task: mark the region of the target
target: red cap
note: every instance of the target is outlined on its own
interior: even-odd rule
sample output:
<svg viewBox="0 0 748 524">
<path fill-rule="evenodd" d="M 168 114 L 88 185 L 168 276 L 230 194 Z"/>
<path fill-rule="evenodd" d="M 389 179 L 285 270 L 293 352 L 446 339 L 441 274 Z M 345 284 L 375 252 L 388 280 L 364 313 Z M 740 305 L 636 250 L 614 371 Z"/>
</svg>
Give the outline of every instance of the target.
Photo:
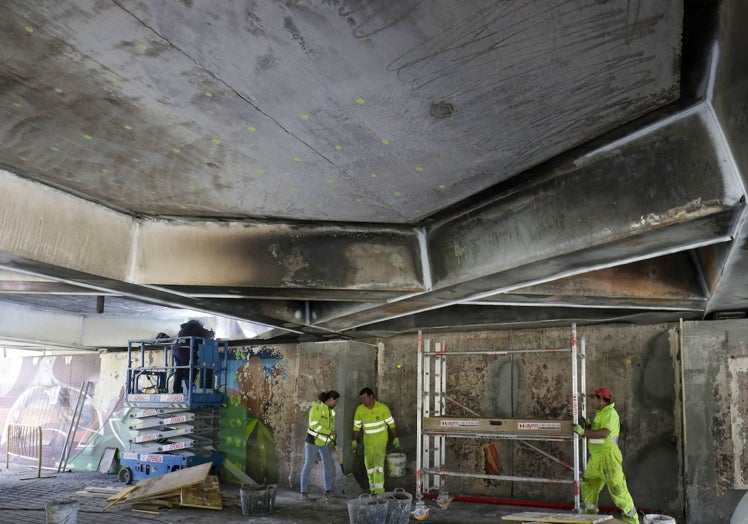
<svg viewBox="0 0 748 524">
<path fill-rule="evenodd" d="M 606 388 L 598 388 L 591 394 L 587 396 L 593 397 L 591 396 L 599 396 L 604 399 L 609 400 L 613 399 L 612 398 L 612 393 Z"/>
</svg>

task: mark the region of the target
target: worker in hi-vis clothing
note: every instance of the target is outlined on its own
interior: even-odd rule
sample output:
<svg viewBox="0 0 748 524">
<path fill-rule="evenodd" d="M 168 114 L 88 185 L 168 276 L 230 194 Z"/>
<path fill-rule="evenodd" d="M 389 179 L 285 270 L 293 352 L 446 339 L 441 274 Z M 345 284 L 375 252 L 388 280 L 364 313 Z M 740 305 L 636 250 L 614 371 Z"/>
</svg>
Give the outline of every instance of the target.
<svg viewBox="0 0 748 524">
<path fill-rule="evenodd" d="M 578 424 L 573 425 L 573 431 L 579 435 L 588 438 L 588 447 L 590 456 L 581 486 L 581 493 L 585 506 L 586 513 L 597 514 L 599 495 L 604 485 L 607 485 L 612 501 L 623 513 L 622 520 L 629 524 L 639 524 L 639 520 L 633 500 L 628 490 L 622 464 L 622 455 L 618 445 L 620 426 L 619 416 L 615 409 L 612 393 L 607 388 L 599 388 L 589 395 L 593 407 L 596 411 L 593 421 L 585 427 Z"/>
<path fill-rule="evenodd" d="M 309 478 L 317 456 L 321 457 L 323 468 L 323 478 L 324 496 L 320 501 L 326 501 L 331 494 L 334 471 L 332 455 L 332 447 L 335 443 L 335 429 L 336 417 L 335 408 L 340 398 L 340 394 L 335 390 L 319 393 L 318 400 L 313 402 L 310 408 L 308 418 L 308 429 L 305 437 L 304 452 L 305 459 L 300 476 L 300 499 L 309 500 L 308 492 Z"/>
<path fill-rule="evenodd" d="M 373 391 L 368 387 L 362 389 L 359 394 L 361 404 L 355 409 L 352 439 L 352 450 L 356 454 L 358 446 L 358 435 L 363 430 L 364 463 L 366 468 L 371 493 L 383 493 L 385 476 L 384 469 L 389 434 L 393 437 L 393 448 L 400 448 L 400 444 L 395 427 L 395 421 L 387 405 L 375 400 Z"/>
</svg>

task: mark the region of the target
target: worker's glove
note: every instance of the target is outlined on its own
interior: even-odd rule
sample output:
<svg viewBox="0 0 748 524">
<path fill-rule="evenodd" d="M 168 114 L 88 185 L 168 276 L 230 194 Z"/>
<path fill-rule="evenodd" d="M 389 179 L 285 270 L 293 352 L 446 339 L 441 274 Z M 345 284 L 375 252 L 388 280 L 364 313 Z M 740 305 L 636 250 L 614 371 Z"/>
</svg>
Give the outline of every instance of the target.
<svg viewBox="0 0 748 524">
<path fill-rule="evenodd" d="M 585 430 L 586 429 L 582 426 L 578 424 L 574 424 L 572 427 L 573 431 L 579 435 L 582 436 L 584 436 Z"/>
<path fill-rule="evenodd" d="M 586 418 L 582 418 L 581 420 L 580 418 L 580 424 L 585 428 L 591 428 L 591 424 L 592 425 L 590 420 Z"/>
<path fill-rule="evenodd" d="M 354 441 L 351 442 L 351 448 L 353 453 L 357 453 L 358 443 L 358 442 L 354 440 Z"/>
<path fill-rule="evenodd" d="M 398 437 L 395 437 L 392 442 L 394 448 L 400 449 L 400 441 Z"/>
</svg>

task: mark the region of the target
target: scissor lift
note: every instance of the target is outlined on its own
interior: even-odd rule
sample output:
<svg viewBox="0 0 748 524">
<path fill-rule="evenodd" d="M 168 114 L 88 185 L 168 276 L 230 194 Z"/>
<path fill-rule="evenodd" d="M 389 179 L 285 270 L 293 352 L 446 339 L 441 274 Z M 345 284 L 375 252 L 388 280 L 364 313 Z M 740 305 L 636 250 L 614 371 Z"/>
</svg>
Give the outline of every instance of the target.
<svg viewBox="0 0 748 524">
<path fill-rule="evenodd" d="M 128 361 L 125 404 L 138 410 L 130 414 L 128 450 L 122 455 L 119 479 L 126 484 L 208 462 L 213 463 L 215 471 L 223 464 L 224 455 L 214 449 L 218 428 L 218 410 L 225 401 L 227 374 L 226 359 L 228 342 L 199 337 L 180 337 L 145 340 L 128 341 Z M 172 393 L 175 372 L 181 369 L 189 377 L 182 393 Z M 189 348 L 189 365 L 176 366 L 173 353 L 175 347 Z"/>
</svg>

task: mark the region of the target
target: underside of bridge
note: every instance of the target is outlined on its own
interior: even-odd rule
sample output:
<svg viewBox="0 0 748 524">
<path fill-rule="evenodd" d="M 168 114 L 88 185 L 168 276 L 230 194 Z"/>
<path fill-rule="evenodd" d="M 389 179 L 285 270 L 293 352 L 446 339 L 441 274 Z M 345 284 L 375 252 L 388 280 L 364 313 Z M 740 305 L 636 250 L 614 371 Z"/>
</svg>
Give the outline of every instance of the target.
<svg viewBox="0 0 748 524">
<path fill-rule="evenodd" d="M 740 0 L 392 1 L 383 0 L 275 1 L 5 0 L 0 5 L 0 340 L 21 347 L 109 347 L 175 326 L 190 312 L 265 325 L 264 340 L 386 337 L 418 330 L 494 329 L 613 322 L 641 323 L 743 317 L 748 309 L 748 276 L 745 183 L 748 168 L 748 53 L 742 26 L 748 22 L 748 3 Z M 249 337 L 241 328 L 230 336 Z"/>
</svg>

